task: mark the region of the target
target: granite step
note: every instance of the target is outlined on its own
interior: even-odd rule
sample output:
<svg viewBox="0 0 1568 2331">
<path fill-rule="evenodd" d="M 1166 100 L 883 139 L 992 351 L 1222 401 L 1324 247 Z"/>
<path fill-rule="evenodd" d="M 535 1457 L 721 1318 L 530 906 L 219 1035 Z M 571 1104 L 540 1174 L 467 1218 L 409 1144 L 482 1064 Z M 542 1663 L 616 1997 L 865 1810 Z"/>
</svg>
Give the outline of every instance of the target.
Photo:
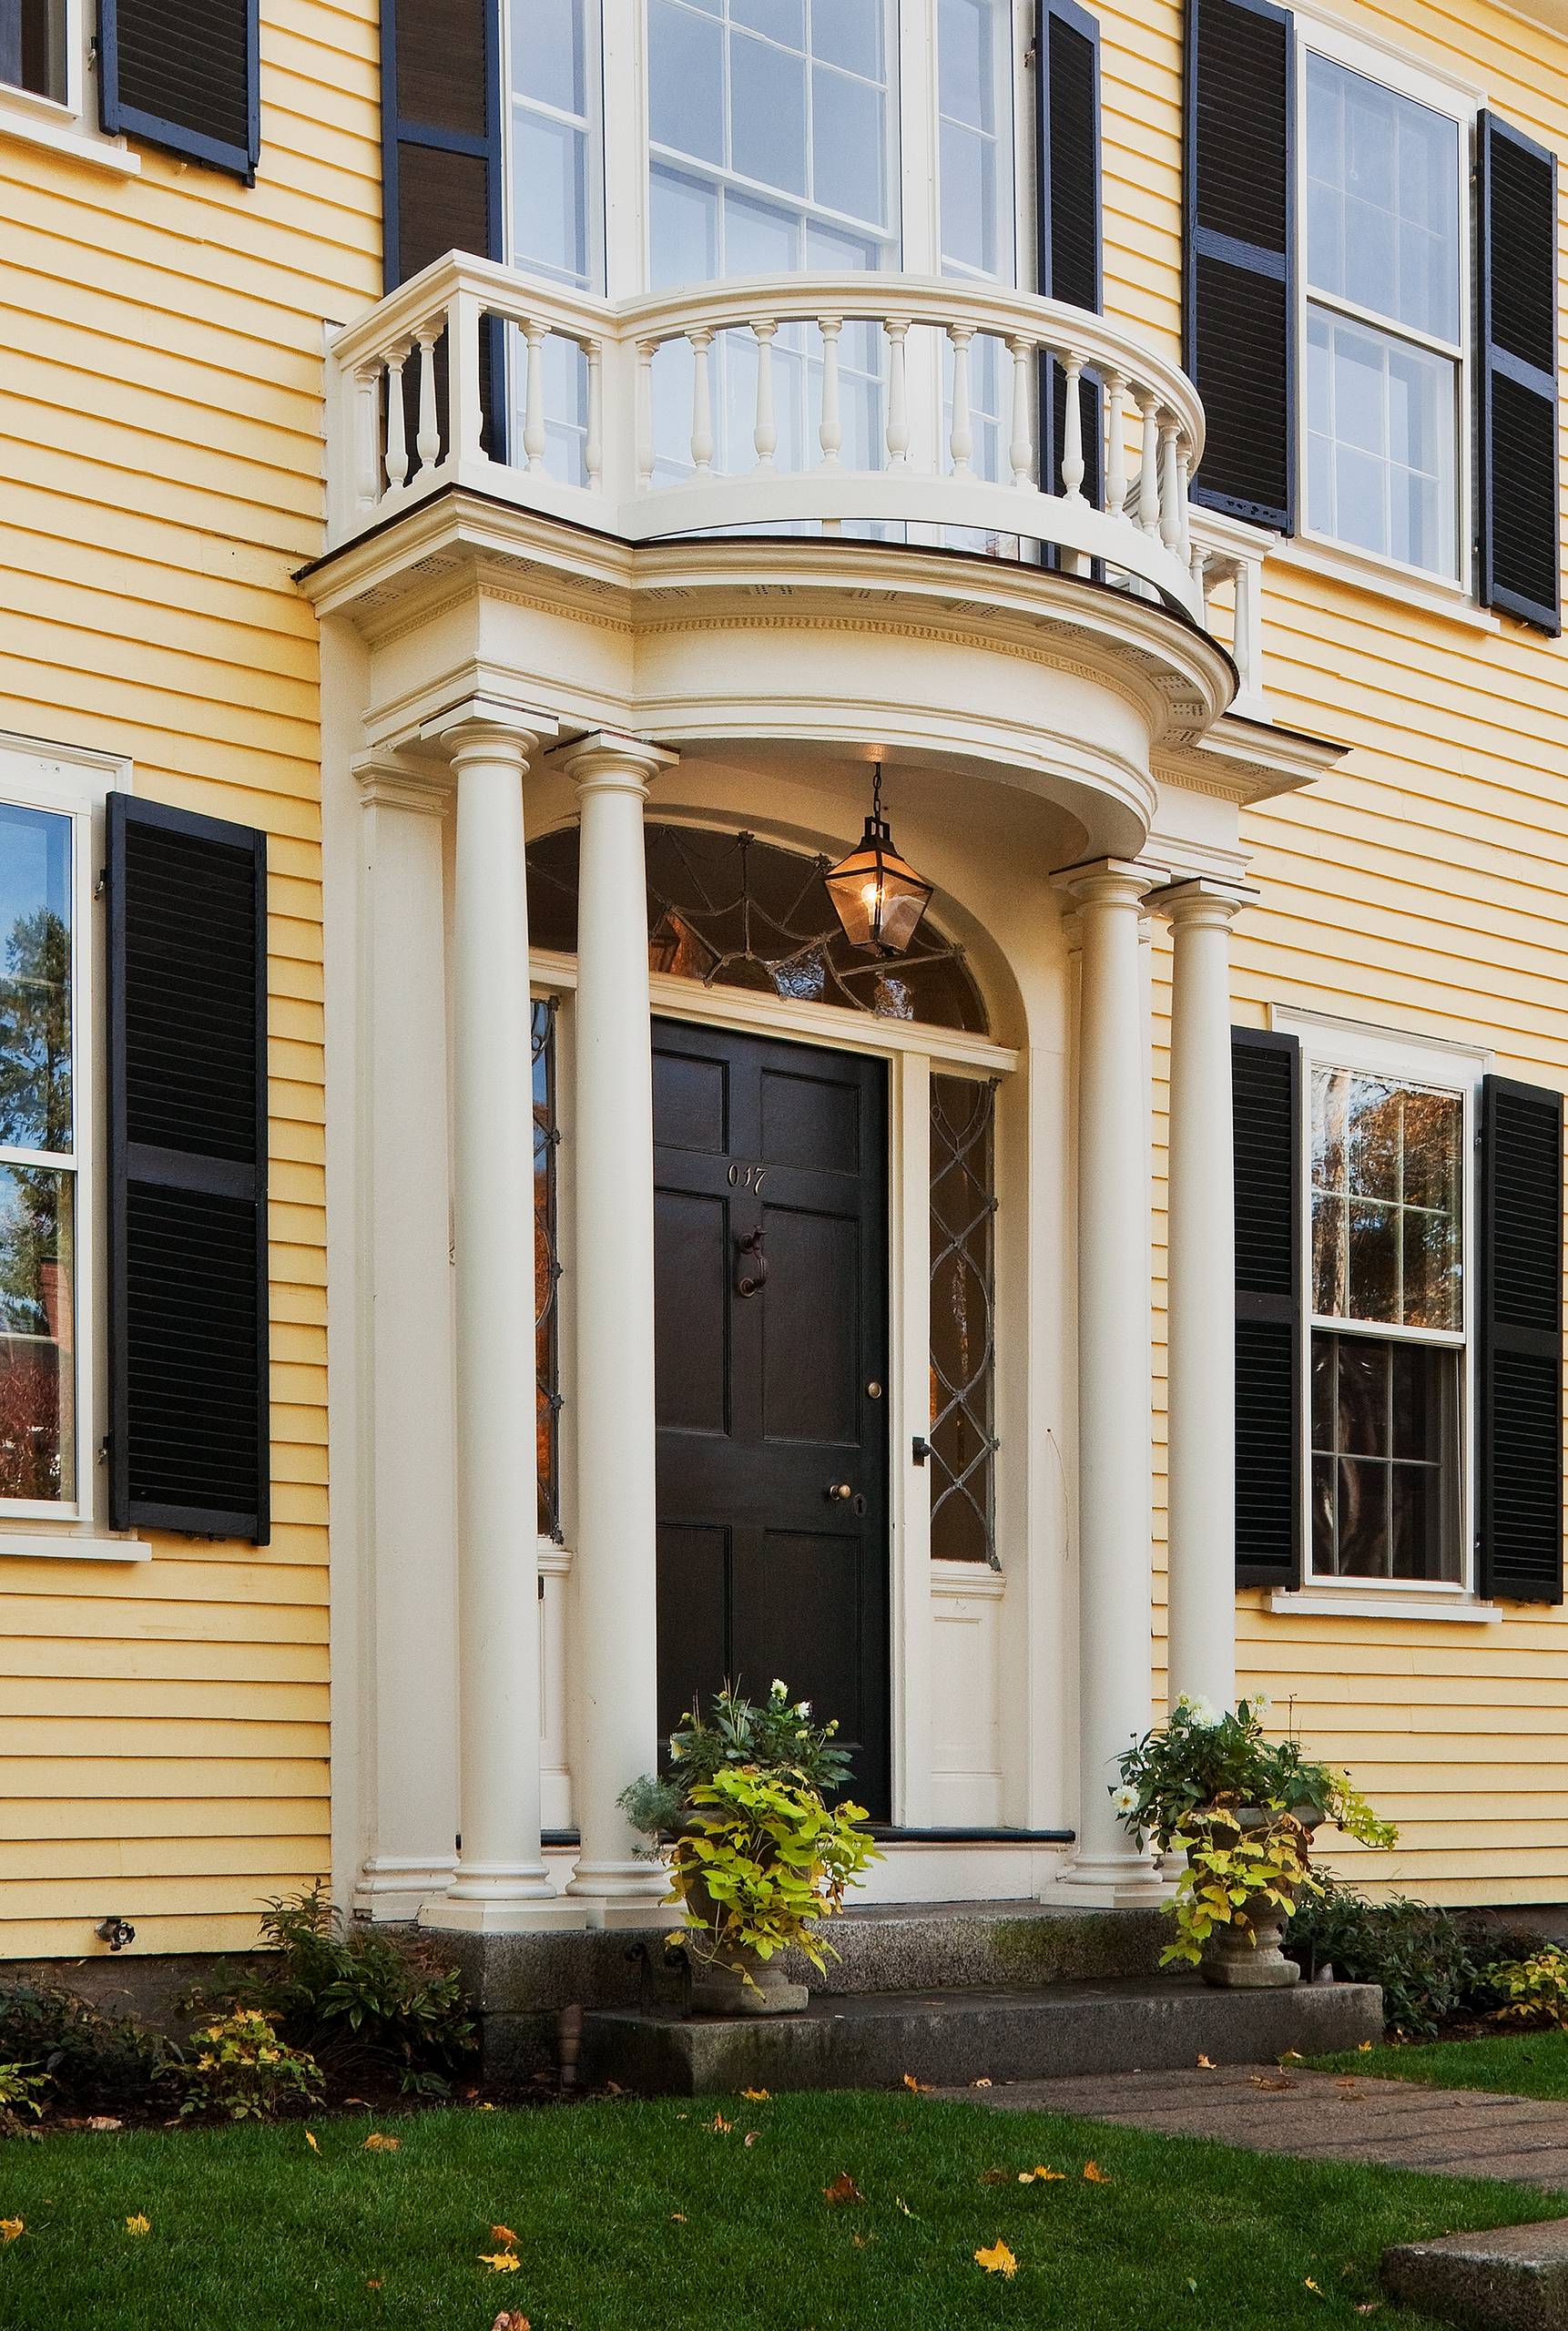
<svg viewBox="0 0 1568 2331">
<path fill-rule="evenodd" d="M 1190 2069 L 1201 2053 L 1218 2065 L 1274 2060 L 1289 2048 L 1306 2054 L 1351 2048 L 1382 2034 L 1381 1994 L 1375 1985 L 1301 1985 L 1276 1991 L 1217 1991 L 1186 1975 L 1044 1984 L 817 1995 L 799 2015 L 757 2018 L 686 2017 L 676 2008 L 597 2010 L 583 2020 L 583 2078 L 644 2094 L 719 2095 L 756 2086 L 776 2090 L 897 2088 L 907 2076 L 932 2088 L 1069 2077 L 1121 2071 Z"/>
</svg>

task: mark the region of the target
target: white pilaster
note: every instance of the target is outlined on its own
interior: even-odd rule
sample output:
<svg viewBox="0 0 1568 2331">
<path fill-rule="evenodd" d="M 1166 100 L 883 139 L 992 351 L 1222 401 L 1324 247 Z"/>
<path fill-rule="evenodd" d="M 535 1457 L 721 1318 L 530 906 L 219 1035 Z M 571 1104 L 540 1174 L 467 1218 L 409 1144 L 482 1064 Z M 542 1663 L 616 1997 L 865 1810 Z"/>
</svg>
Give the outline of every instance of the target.
<svg viewBox="0 0 1568 2331">
<path fill-rule="evenodd" d="M 1147 1728 L 1152 1710 L 1151 1425 L 1148 1267 L 1149 1156 L 1143 1044 L 1139 911 L 1151 873 L 1126 861 L 1105 860 L 1059 878 L 1080 912 L 1081 956 L 1077 1146 L 1079 1681 L 1080 1778 L 1076 1846 L 1064 1880 L 1078 1898 L 1120 1903 L 1159 1898 L 1150 1857 L 1138 1849 L 1115 1818 L 1111 1797 L 1117 1756 Z"/>
<path fill-rule="evenodd" d="M 577 982 L 575 1001 L 575 1292 L 577 1491 L 575 1578 L 580 1710 L 574 1753 L 574 1790 L 582 1845 L 568 1891 L 596 1925 L 657 1925 L 668 1888 L 663 1865 L 636 1855 L 637 1837 L 616 1802 L 624 1787 L 657 1764 L 657 1611 L 653 1102 L 644 811 L 648 781 L 676 757 L 633 738 L 599 733 L 559 757 L 575 784 L 581 811 Z"/>
<path fill-rule="evenodd" d="M 360 1078 L 359 1303 L 365 1361 L 366 1443 L 361 1508 L 371 1700 L 365 1801 L 366 1851 L 354 1890 L 355 1906 L 375 1919 L 413 1919 L 426 1896 L 449 1885 L 455 1868 L 458 1787 L 453 1418 L 451 1385 L 448 1158 L 444 1125 L 430 1099 L 447 1091 L 443 830 L 452 786 L 444 766 L 403 764 L 391 758 L 360 766 Z"/>
<path fill-rule="evenodd" d="M 530 1000 L 523 782 L 529 758 L 555 724 L 476 697 L 426 724 L 422 739 L 448 752 L 456 780 L 456 834 L 453 982 L 453 1131 L 456 1303 L 460 1854 L 452 1885 L 423 1907 L 421 1923 L 450 1929 L 504 1931 L 584 1922 L 582 1909 L 555 1896 L 540 1847 L 539 1745 L 540 1733 Z"/>
<path fill-rule="evenodd" d="M 1184 1692 L 1227 1708 L 1236 1695 L 1235 1579 L 1235 1339 L 1233 1152 L 1230 1042 L 1229 926 L 1250 893 L 1210 879 L 1179 882 L 1156 895 L 1173 927 L 1173 978 L 1170 1065 L 1168 1318 L 1169 1424 L 1169 1687 L 1172 1702 Z"/>
</svg>

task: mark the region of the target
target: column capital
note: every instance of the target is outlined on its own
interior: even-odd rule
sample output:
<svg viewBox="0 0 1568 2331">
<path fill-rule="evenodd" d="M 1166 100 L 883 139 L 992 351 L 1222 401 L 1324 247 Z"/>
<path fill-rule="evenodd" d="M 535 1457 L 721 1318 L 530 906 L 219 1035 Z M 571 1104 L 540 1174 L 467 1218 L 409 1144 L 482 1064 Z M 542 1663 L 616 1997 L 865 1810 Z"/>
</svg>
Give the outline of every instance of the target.
<svg viewBox="0 0 1568 2331">
<path fill-rule="evenodd" d="M 1106 858 L 1061 870 L 1051 877 L 1051 886 L 1074 902 L 1078 909 L 1105 905 L 1141 909 L 1148 893 L 1167 882 L 1167 869 L 1126 860 Z"/>
<path fill-rule="evenodd" d="M 1148 905 L 1165 914 L 1176 929 L 1191 928 L 1227 929 L 1238 912 L 1257 902 L 1260 893 L 1254 885 L 1205 876 L 1181 880 L 1150 893 Z"/>
<path fill-rule="evenodd" d="M 363 809 L 383 806 L 441 819 L 444 814 L 453 791 L 449 765 L 433 758 L 385 751 L 363 755 L 350 765 Z"/>
<path fill-rule="evenodd" d="M 624 789 L 645 794 L 650 781 L 663 770 L 677 765 L 680 757 L 676 752 L 625 732 L 600 729 L 556 749 L 551 756 L 551 763 L 567 773 L 580 792 L 588 789 Z"/>
<path fill-rule="evenodd" d="M 553 716 L 484 690 L 475 690 L 423 721 L 417 733 L 420 744 L 448 754 L 454 762 L 466 752 L 510 746 L 516 753 L 521 766 L 527 766 L 541 747 L 555 740 L 560 725 Z"/>
</svg>

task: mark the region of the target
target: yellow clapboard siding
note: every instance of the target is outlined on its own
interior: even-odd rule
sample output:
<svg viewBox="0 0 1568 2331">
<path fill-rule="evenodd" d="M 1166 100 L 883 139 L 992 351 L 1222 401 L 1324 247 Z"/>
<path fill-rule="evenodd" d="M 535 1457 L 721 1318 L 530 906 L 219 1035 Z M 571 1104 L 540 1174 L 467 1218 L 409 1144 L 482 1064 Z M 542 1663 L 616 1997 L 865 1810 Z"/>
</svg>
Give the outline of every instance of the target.
<svg viewBox="0 0 1568 2331">
<path fill-rule="evenodd" d="M 279 1857 L 240 1875 L 228 1876 L 220 1871 L 162 1876 L 131 1875 L 114 1879 L 115 1899 L 106 1901 L 104 1878 L 61 1878 L 46 1882 L 52 1916 L 92 1920 L 110 1910 L 137 1921 L 155 1915 L 208 1915 L 226 1909 L 231 1916 L 254 1918 L 254 1911 L 267 1897 L 294 1891 L 323 1869 L 320 1843 L 297 1856 Z M 23 1888 L 7 1888 L 0 1895 L 0 1952 L 12 1957 L 22 1955 L 8 1929 L 24 1927 Z"/>
<path fill-rule="evenodd" d="M 0 1843 L 0 1894 L 46 1882 L 69 1895 L 83 1884 L 107 1880 L 164 1883 L 191 1878 L 238 1881 L 249 1877 L 308 1878 L 321 1869 L 323 1849 L 321 1829 L 299 1835 L 239 1833 L 234 1830 L 195 1836 L 163 1834 L 148 1839 L 130 1833 L 118 1837 L 32 1838 Z"/>
<path fill-rule="evenodd" d="M 137 1922 L 137 1941 L 126 1957 L 176 1953 L 215 1953 L 240 1951 L 255 1948 L 260 1939 L 254 1910 L 233 1915 L 208 1911 L 187 1915 L 142 1915 Z M 92 1930 L 96 1921 L 90 1912 L 82 1918 L 34 1918 L 9 1922 L 0 1933 L 0 1958 L 14 1960 L 108 1957 L 105 1946 L 97 1940 Z"/>
<path fill-rule="evenodd" d="M 167 1803 L 209 1803 L 229 1807 L 239 1822 L 275 1800 L 325 1807 L 321 1786 L 324 1769 L 320 1758 L 280 1749 L 246 1766 L 242 1787 L 233 1786 L 222 1797 L 212 1795 L 218 1776 L 208 1757 L 192 1756 L 30 1755 L 0 1754 L 0 1783 L 16 1807 L 71 1801 L 91 1820 L 95 1805 L 114 1806 L 117 1829 L 134 1818 L 143 1823 L 146 1835 L 157 1834 L 156 1807 Z"/>
<path fill-rule="evenodd" d="M 167 1797 L 91 1801 L 75 1795 L 59 1797 L 36 1797 L 7 1809 L 8 1841 L 19 1847 L 24 1840 L 95 1842 L 109 1837 L 134 1839 L 145 1850 L 149 1842 L 169 1837 L 204 1841 L 234 1837 L 319 1838 L 329 1832 L 330 1808 L 318 1796 L 249 1796 L 244 1798 Z"/>
</svg>

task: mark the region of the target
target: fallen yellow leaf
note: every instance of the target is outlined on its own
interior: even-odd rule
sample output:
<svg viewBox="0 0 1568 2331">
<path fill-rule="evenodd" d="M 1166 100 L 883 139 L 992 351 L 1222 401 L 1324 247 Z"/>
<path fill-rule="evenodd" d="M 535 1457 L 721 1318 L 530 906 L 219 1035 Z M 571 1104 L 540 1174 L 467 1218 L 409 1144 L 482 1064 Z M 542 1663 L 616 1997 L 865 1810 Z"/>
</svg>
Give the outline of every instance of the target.
<svg viewBox="0 0 1568 2331">
<path fill-rule="evenodd" d="M 494 2318 L 491 2331 L 530 2331 L 529 2320 L 519 2311 L 504 2311 Z"/>
<path fill-rule="evenodd" d="M 138 2213 L 126 2216 L 125 2223 L 127 2232 L 133 2236 L 143 2236 L 150 2232 L 150 2221 L 143 2214 Z"/>
<path fill-rule="evenodd" d="M 993 2083 L 988 2076 L 980 2076 L 972 2082 L 971 2086 L 976 2089 L 990 2089 Z"/>
<path fill-rule="evenodd" d="M 378 2132 L 372 2132 L 364 2141 L 362 2149 L 377 2152 L 389 2152 L 398 2150 L 401 2144 L 401 2139 L 395 2136 Z"/>
<path fill-rule="evenodd" d="M 1277 2060 L 1281 2066 L 1290 2063 L 1299 2063 L 1305 2061 L 1301 2051 L 1292 2049 L 1287 2049 Z"/>
<path fill-rule="evenodd" d="M 25 2219 L 18 2217 L 0 2219 L 0 2245 L 10 2244 L 21 2236 L 25 2230 Z"/>
<path fill-rule="evenodd" d="M 1087 2182 L 1097 2183 L 1107 2183 L 1113 2181 L 1109 2174 L 1102 2171 L 1095 2161 L 1091 2160 L 1085 2163 L 1083 2173 L 1084 2179 Z"/>
<path fill-rule="evenodd" d="M 824 2199 L 831 2205 L 861 2202 L 864 2197 L 851 2175 L 845 2170 L 829 2185 L 822 2189 Z"/>
<path fill-rule="evenodd" d="M 749 2148 L 755 2145 L 759 2141 L 760 2133 L 755 2130 L 746 2133 L 743 2142 L 745 2147 Z"/>
<path fill-rule="evenodd" d="M 750 2102 L 770 2101 L 770 2092 L 765 2087 L 760 2088 L 747 2088 L 740 2091 L 743 2100 Z"/>
<path fill-rule="evenodd" d="M 516 2246 L 520 2236 L 506 2225 L 496 2224 L 490 2228 L 492 2240 L 501 2248 L 511 2249 Z"/>
<path fill-rule="evenodd" d="M 1037 2182 L 1066 2182 L 1065 2173 L 1056 2172 L 1047 2165 L 1037 2164 L 1033 2170 L 1018 2173 L 1017 2183 L 1028 2184 Z M 1095 2172 L 1097 2179 L 1100 2173 Z"/>
<path fill-rule="evenodd" d="M 901 2214 L 916 2222 L 920 2222 L 917 2214 L 912 2211 L 901 2197 L 895 2196 L 895 2205 Z"/>
<path fill-rule="evenodd" d="M 714 2133 L 729 2133 L 733 2130 L 734 2122 L 726 2119 L 717 2110 L 710 2128 Z"/>
<path fill-rule="evenodd" d="M 1320 2287 L 1313 2278 L 1309 2276 L 1304 2278 L 1304 2287 L 1319 2295 L 1322 2295 Z"/>
<path fill-rule="evenodd" d="M 1017 2259 L 1004 2241 L 1000 2236 L 990 2248 L 977 2249 L 973 2255 L 975 2261 L 989 2274 L 1000 2274 L 1010 2280 L 1017 2272 Z"/>
<path fill-rule="evenodd" d="M 319 2154 L 321 2150 L 317 2138 L 312 2132 L 307 2129 L 304 2133 L 306 2143 L 312 2151 Z"/>
<path fill-rule="evenodd" d="M 1196 2061 L 1196 2068 L 1200 2069 L 1211 2070 L 1216 2068 L 1212 2060 L 1207 2054 L 1199 2052 Z"/>
<path fill-rule="evenodd" d="M 670 2223 L 684 2224 L 687 2222 L 686 2214 L 680 2213 L 674 2213 L 670 2214 Z"/>
<path fill-rule="evenodd" d="M 1368 2040 L 1359 2044 L 1358 2052 L 1365 2053 L 1372 2051 L 1373 2043 Z M 1371 2302 L 1371 2306 L 1378 2306 L 1379 2302 Z"/>
<path fill-rule="evenodd" d="M 383 2287 L 382 2281 L 379 2278 L 367 2278 L 366 2289 L 378 2290 Z"/>
<path fill-rule="evenodd" d="M 489 2112 L 497 2109 L 492 2102 L 483 2101 L 478 2103 L 476 2110 Z"/>
<path fill-rule="evenodd" d="M 510 2273 L 519 2271 L 520 2260 L 514 2253 L 508 2250 L 491 2255 L 481 2254 L 480 2261 L 496 2273 Z"/>
<path fill-rule="evenodd" d="M 911 2092 L 917 2094 L 930 2092 L 929 2084 L 920 2082 L 914 2075 L 906 2071 L 902 2077 L 902 2084 Z"/>
</svg>

